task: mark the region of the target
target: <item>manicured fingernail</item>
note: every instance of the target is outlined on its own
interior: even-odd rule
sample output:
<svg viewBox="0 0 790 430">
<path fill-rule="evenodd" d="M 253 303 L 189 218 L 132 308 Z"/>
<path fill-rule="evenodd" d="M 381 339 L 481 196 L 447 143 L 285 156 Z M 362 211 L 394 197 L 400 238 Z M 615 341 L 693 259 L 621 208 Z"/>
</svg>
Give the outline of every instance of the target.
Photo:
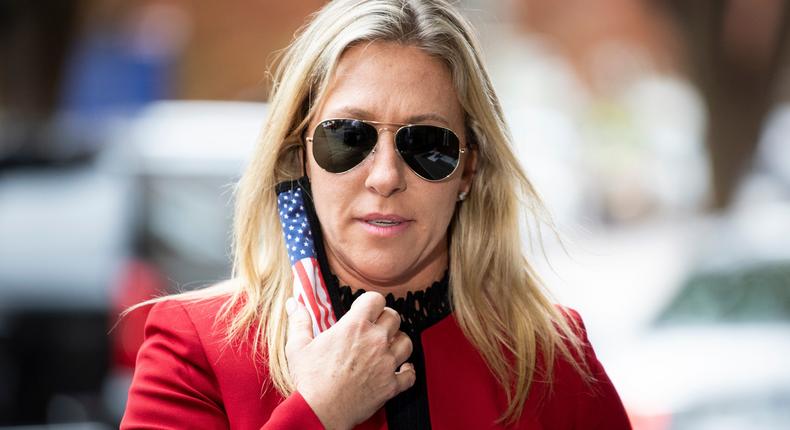
<svg viewBox="0 0 790 430">
<path fill-rule="evenodd" d="M 287 315 L 290 315 L 289 316 L 295 311 L 297 306 L 296 301 L 294 298 L 290 297 L 291 298 L 288 298 L 285 304 Z"/>
</svg>

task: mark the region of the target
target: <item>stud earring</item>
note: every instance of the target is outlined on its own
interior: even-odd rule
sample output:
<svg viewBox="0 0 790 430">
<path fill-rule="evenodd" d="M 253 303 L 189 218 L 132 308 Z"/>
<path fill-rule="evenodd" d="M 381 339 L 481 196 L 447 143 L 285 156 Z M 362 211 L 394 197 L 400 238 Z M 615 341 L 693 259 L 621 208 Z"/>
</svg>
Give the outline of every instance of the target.
<svg viewBox="0 0 790 430">
<path fill-rule="evenodd" d="M 463 191 L 459 193 L 457 201 L 463 201 L 466 197 L 468 194 L 468 192 L 467 191 Z"/>
</svg>

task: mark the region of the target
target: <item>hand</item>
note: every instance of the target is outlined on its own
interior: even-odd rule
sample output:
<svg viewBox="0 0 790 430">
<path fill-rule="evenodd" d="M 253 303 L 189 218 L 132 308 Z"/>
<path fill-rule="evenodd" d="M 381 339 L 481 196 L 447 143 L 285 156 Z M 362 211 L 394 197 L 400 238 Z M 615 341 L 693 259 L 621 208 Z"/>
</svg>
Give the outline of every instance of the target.
<svg viewBox="0 0 790 430">
<path fill-rule="evenodd" d="M 293 301 L 298 306 L 289 313 L 288 336 L 285 351 L 291 375 L 297 390 L 306 400 L 327 429 L 351 428 L 367 419 L 383 406 L 386 401 L 412 386 L 417 378 L 412 364 L 404 362 L 412 353 L 412 344 L 407 335 L 399 331 L 401 318 L 393 309 L 385 307 L 385 298 L 378 292 L 366 292 L 354 301 L 350 310 L 333 327 L 313 338 L 310 316 L 303 304 Z"/>
</svg>

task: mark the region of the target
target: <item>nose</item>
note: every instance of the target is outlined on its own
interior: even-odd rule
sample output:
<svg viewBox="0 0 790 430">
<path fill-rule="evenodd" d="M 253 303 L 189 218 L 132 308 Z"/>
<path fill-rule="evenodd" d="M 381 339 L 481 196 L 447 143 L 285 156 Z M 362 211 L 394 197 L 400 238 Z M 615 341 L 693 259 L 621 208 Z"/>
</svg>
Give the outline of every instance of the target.
<svg viewBox="0 0 790 430">
<path fill-rule="evenodd" d="M 384 197 L 388 197 L 398 192 L 404 191 L 406 187 L 404 164 L 396 149 L 394 139 L 394 132 L 387 129 L 382 129 L 379 133 L 379 140 L 371 155 L 372 157 L 365 185 L 368 189 Z"/>
</svg>

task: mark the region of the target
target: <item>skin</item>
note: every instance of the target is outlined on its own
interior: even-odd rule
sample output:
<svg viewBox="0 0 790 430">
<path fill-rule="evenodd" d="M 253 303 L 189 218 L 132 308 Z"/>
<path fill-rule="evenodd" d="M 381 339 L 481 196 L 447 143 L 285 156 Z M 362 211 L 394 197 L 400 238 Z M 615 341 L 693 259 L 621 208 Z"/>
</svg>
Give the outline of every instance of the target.
<svg viewBox="0 0 790 430">
<path fill-rule="evenodd" d="M 400 317 L 393 309 L 385 307 L 384 294 L 392 293 L 397 297 L 426 286 L 442 277 L 448 263 L 447 230 L 461 191 L 469 191 L 476 161 L 476 152 L 468 150 L 459 167 L 448 179 L 438 182 L 428 182 L 415 175 L 397 154 L 394 141 L 395 126 L 379 126 L 379 142 L 375 152 L 354 169 L 341 174 L 328 173 L 317 165 L 309 146 L 306 169 L 311 181 L 316 211 L 321 223 L 330 267 L 343 283 L 354 289 L 363 288 L 368 291 L 354 302 L 350 311 L 332 327 L 313 338 L 310 317 L 304 306 L 291 299 L 287 305 L 289 313 L 288 338 L 285 352 L 296 388 L 327 429 L 347 429 L 365 421 L 391 398 L 412 386 L 416 378 L 413 366 L 405 362 L 412 353 L 412 344 L 407 335 L 399 331 Z M 391 43 L 375 42 L 349 48 L 341 58 L 324 100 L 311 124 L 310 133 L 320 121 L 332 118 L 352 118 L 390 123 L 414 123 L 438 125 L 454 130 L 465 148 L 464 117 L 447 66 L 415 47 Z M 370 213 L 396 215 L 408 221 L 394 230 L 372 228 L 363 219 Z"/>
<path fill-rule="evenodd" d="M 447 231 L 460 192 L 469 190 L 474 169 L 475 154 L 470 151 L 450 178 L 440 182 L 428 182 L 414 174 L 397 154 L 394 141 L 395 126 L 379 127 L 379 141 L 375 152 L 352 170 L 341 174 L 329 173 L 320 168 L 312 157 L 312 146 L 308 147 L 307 173 L 311 180 L 316 211 L 322 226 L 329 265 L 342 282 L 352 288 L 404 296 L 406 292 L 424 288 L 442 277 L 448 263 Z M 392 123 L 418 123 L 442 126 L 453 130 L 465 148 L 464 114 L 452 83 L 450 72 L 441 60 L 432 57 L 416 47 L 390 43 L 375 42 L 349 48 L 341 58 L 326 97 L 310 125 L 309 134 L 322 120 L 334 118 L 352 118 Z M 391 237 L 383 237 L 370 233 L 360 219 L 369 213 L 394 214 L 410 220 L 404 232 Z"/>
<path fill-rule="evenodd" d="M 304 306 L 292 299 L 289 307 L 296 307 L 289 315 L 288 338 L 285 351 L 289 364 L 289 370 L 297 389 L 327 430 L 351 429 L 371 416 L 391 398 L 412 386 L 417 378 L 412 364 L 403 362 L 412 354 L 412 344 L 407 335 L 399 331 L 400 317 L 393 309 L 385 307 L 385 299 L 380 293 L 366 292 L 354 301 L 348 313 L 329 329 L 313 338 L 310 316 Z"/>
</svg>

